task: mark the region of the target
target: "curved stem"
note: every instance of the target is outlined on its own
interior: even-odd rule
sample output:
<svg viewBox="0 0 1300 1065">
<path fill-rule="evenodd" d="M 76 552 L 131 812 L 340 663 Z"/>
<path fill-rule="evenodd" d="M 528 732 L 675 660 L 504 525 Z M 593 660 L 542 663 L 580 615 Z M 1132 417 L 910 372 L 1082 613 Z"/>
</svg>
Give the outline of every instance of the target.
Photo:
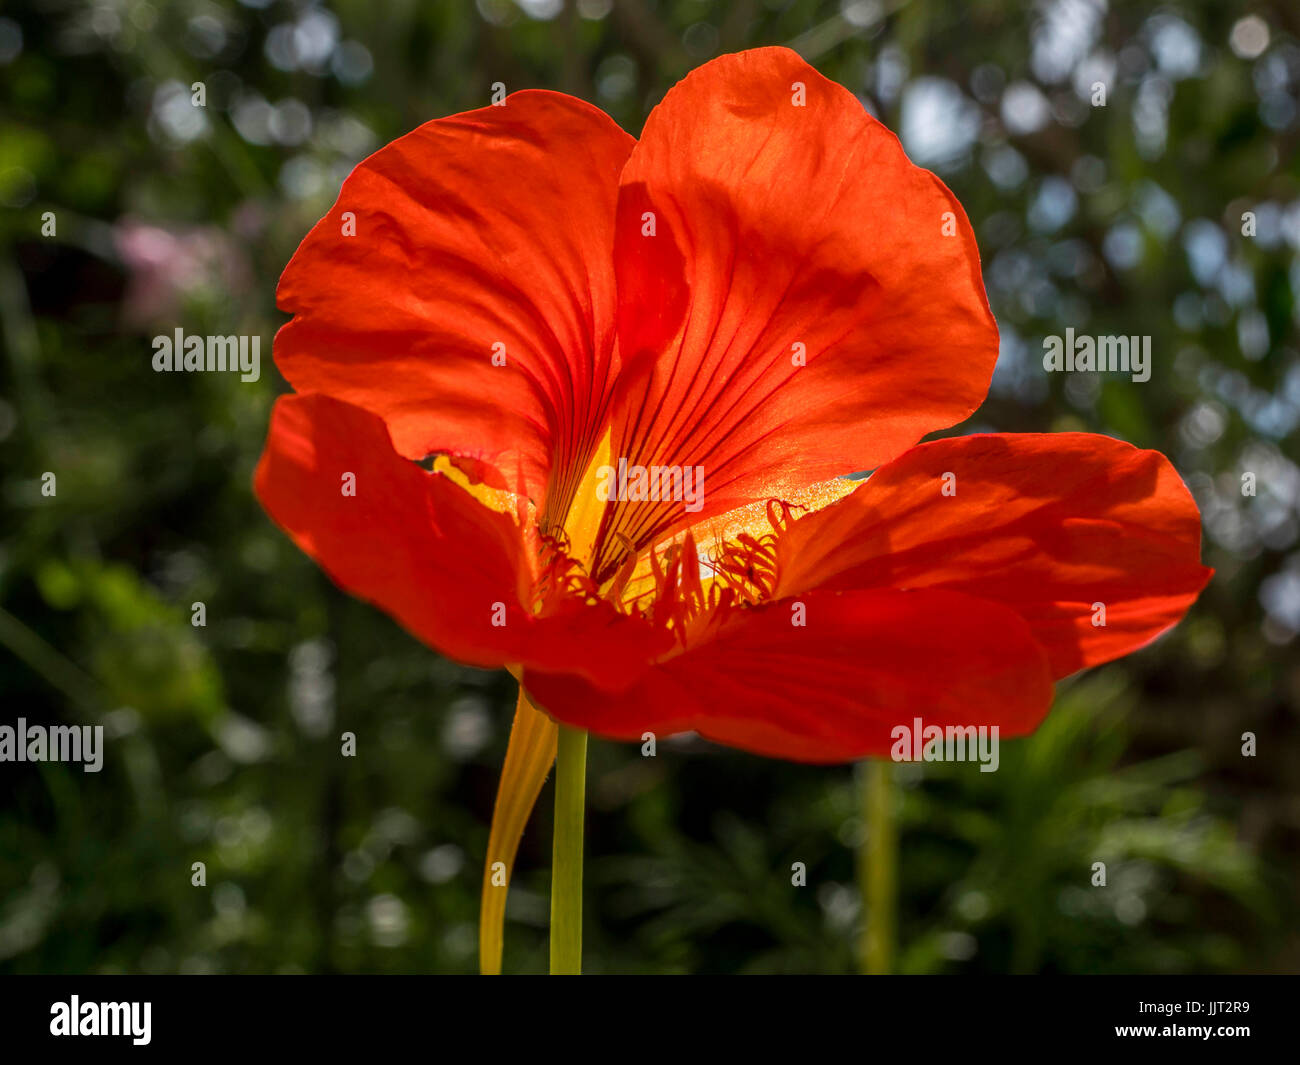
<svg viewBox="0 0 1300 1065">
<path fill-rule="evenodd" d="M 581 970 L 583 850 L 587 731 L 561 725 L 559 729 L 556 770 L 550 939 L 550 974 L 579 974 Z"/>
<path fill-rule="evenodd" d="M 556 756 L 557 727 L 554 721 L 534 707 L 521 686 L 493 812 L 487 852 L 485 858 L 480 914 L 480 971 L 484 974 L 500 974 L 502 970 L 505 913 L 508 888 L 522 835 Z"/>
<path fill-rule="evenodd" d="M 895 791 L 892 776 L 892 764 L 884 759 L 872 759 L 860 765 L 866 836 L 858 851 L 858 879 L 864 905 L 865 922 L 862 935 L 860 964 L 863 974 L 883 976 L 893 969 L 896 929 L 897 882 L 897 831 L 894 819 Z"/>
</svg>

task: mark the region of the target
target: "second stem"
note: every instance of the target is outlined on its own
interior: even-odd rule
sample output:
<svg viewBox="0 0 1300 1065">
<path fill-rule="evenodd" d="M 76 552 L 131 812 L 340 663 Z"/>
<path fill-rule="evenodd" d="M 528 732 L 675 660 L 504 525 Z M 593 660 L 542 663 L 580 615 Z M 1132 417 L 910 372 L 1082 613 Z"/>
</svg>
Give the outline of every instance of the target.
<svg viewBox="0 0 1300 1065">
<path fill-rule="evenodd" d="M 550 934 L 550 974 L 575 975 L 581 973 L 583 858 L 587 731 L 560 725 L 557 745 Z"/>
<path fill-rule="evenodd" d="M 860 959 L 861 971 L 868 975 L 886 975 L 893 969 L 896 929 L 897 883 L 897 830 L 894 818 L 895 793 L 891 761 L 873 757 L 861 765 L 866 837 L 859 851 L 858 877 L 864 905 L 865 917 Z"/>
</svg>

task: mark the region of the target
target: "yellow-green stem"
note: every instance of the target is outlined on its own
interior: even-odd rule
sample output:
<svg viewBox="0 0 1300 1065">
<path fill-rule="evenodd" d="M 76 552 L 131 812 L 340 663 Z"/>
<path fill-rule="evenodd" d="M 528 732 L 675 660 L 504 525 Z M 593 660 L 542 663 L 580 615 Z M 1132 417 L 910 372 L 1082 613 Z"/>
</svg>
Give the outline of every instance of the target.
<svg viewBox="0 0 1300 1065">
<path fill-rule="evenodd" d="M 579 974 L 581 970 L 584 819 L 587 731 L 560 725 L 556 762 L 556 772 L 550 938 L 550 974 Z"/>
<path fill-rule="evenodd" d="M 864 906 L 864 921 L 860 951 L 860 965 L 863 973 L 869 975 L 889 974 L 893 968 L 896 930 L 897 872 L 897 837 L 894 816 L 895 793 L 892 776 L 892 763 L 883 759 L 871 759 L 860 766 L 866 836 L 858 851 L 858 880 Z"/>
</svg>

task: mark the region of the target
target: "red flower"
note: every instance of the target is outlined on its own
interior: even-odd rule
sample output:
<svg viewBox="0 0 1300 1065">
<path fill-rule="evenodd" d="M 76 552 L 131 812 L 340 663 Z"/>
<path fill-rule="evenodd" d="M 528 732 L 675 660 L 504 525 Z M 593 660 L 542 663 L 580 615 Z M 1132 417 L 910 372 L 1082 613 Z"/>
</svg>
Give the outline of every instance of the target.
<svg viewBox="0 0 1300 1065">
<path fill-rule="evenodd" d="M 638 143 L 595 108 L 559 93 L 526 91 L 488 108 L 428 123 L 362 162 L 283 273 L 278 302 L 294 316 L 276 337 L 276 363 L 299 394 L 278 400 L 255 487 L 267 511 L 346 591 L 374 602 L 434 649 L 475 666 L 510 666 L 550 718 L 620 740 L 687 730 L 763 755 L 832 762 L 888 752 L 891 727 L 921 714 L 929 724 L 999 724 L 1004 736 L 1030 732 L 1050 708 L 1053 680 L 1136 649 L 1179 620 L 1211 575 L 1199 562 L 1199 512 L 1164 456 L 1093 434 L 986 435 L 914 445 L 923 435 L 964 420 L 983 401 L 999 343 L 982 285 L 976 242 L 961 207 L 937 177 L 910 164 L 894 136 L 845 91 L 782 48 L 721 57 L 690 74 L 651 113 Z M 493 843 L 510 853 L 554 752 L 554 726 L 521 701 Z M 601 468 L 703 470 L 704 492 L 668 501 L 598 498 L 597 488 L 624 484 Z M 876 470 L 866 483 L 841 479 L 853 470 Z"/>
</svg>

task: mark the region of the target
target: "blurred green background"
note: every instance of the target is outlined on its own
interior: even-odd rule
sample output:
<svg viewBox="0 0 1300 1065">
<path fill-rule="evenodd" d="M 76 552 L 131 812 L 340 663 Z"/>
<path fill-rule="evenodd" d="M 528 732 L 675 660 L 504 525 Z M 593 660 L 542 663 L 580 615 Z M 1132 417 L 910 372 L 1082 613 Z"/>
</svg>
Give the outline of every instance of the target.
<svg viewBox="0 0 1300 1065">
<path fill-rule="evenodd" d="M 273 397 L 285 387 L 269 360 L 277 275 L 356 161 L 422 121 L 487 104 L 493 85 L 563 89 L 600 105 L 633 134 L 668 86 L 713 54 L 786 43 L 863 99 L 960 196 L 978 235 L 1003 349 L 989 401 L 962 431 L 1095 430 L 1167 452 L 1193 489 L 1205 517 L 1205 561 L 1219 572 L 1186 621 L 1152 648 L 1059 685 L 1056 709 L 1033 738 L 1005 743 L 997 774 L 962 765 L 901 766 L 901 969 L 910 972 L 1300 971 L 1296 884 L 1300 866 L 1300 478 L 1295 433 L 1300 420 L 1299 8 L 1293 2 L 1138 4 L 910 0 L 511 0 L 287 2 L 283 0 L 10 0 L 0 7 L 0 697 L 3 722 L 103 723 L 110 738 L 101 774 L 61 764 L 0 764 L 0 972 L 474 972 L 482 856 L 514 698 L 510 678 L 441 661 L 377 611 L 344 596 L 266 520 L 249 489 Z M 590 757 L 586 969 L 591 972 L 851 972 L 860 913 L 852 870 L 863 832 L 854 769 L 785 765 L 684 738 L 643 759 L 638 748 L 593 741 Z M 524 842 L 508 911 L 506 971 L 545 969 L 551 786 L 546 787 Z M 1094 334 L 1151 334 L 1152 380 L 1043 373 L 1041 338 L 1070 326 Z M 150 338 L 175 329 L 262 336 L 262 379 L 152 373 Z M 1108 863 L 1108 887 L 1090 887 L 1092 862 Z M 341 732 L 357 734 L 358 757 L 340 758 Z M 192 862 L 207 863 L 207 887 L 191 887 Z M 791 887 L 794 861 L 807 863 L 808 886 Z M 1257 734 L 1258 756 L 1242 757 L 1242 732 Z M 57 473 L 57 496 L 41 495 L 43 472 Z M 202 601 L 208 624 L 191 626 L 191 604 Z"/>
</svg>

